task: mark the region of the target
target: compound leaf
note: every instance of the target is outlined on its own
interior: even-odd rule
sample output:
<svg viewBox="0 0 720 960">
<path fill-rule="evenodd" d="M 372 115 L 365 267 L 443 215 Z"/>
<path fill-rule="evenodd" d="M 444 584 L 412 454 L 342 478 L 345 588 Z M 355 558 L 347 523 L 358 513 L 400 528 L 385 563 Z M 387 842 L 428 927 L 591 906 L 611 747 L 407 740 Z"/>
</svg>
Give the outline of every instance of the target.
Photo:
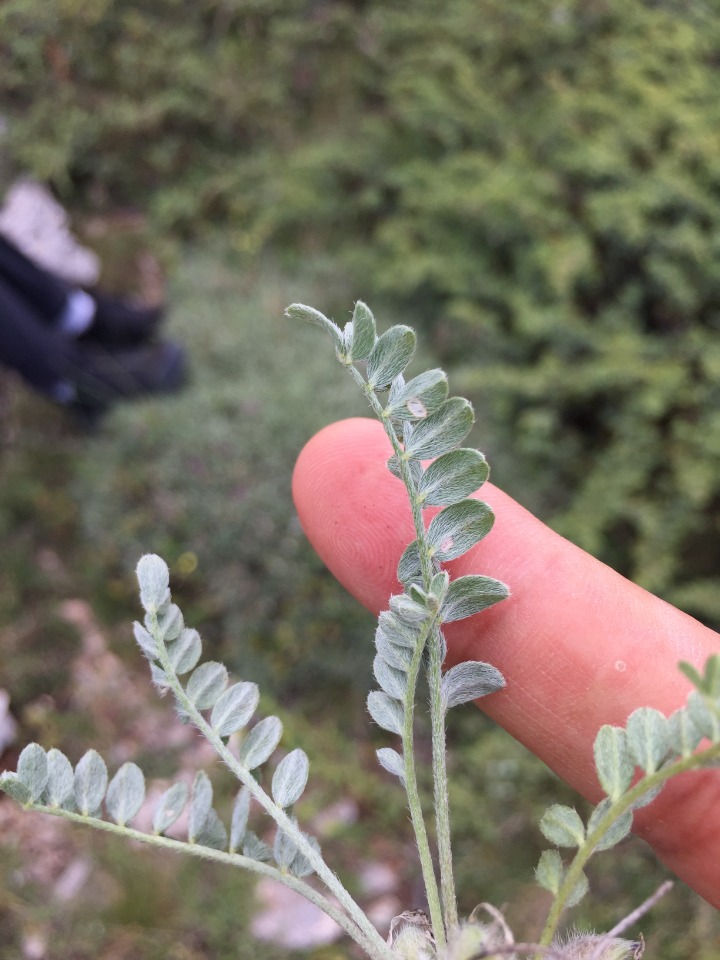
<svg viewBox="0 0 720 960">
<path fill-rule="evenodd" d="M 625 730 L 619 727 L 605 724 L 599 731 L 594 742 L 594 754 L 596 769 L 599 781 L 604 791 L 611 800 L 616 800 L 627 790 L 631 783 L 634 770 L 634 764 L 628 747 L 627 738 Z"/>
<path fill-rule="evenodd" d="M 140 809 L 145 797 L 145 778 L 140 768 L 132 762 L 126 762 L 119 769 L 110 782 L 105 800 L 107 809 L 111 816 L 119 825 L 124 826 L 130 822 Z"/>
<path fill-rule="evenodd" d="M 89 750 L 76 765 L 74 779 L 74 798 L 77 809 L 84 816 L 89 816 L 99 809 L 106 792 L 108 779 L 107 768 L 103 759 L 95 750 Z"/>
<path fill-rule="evenodd" d="M 180 633 L 177 639 L 168 646 L 167 651 L 170 662 L 177 675 L 181 676 L 194 668 L 199 661 L 202 651 L 202 644 L 198 631 L 192 628 L 184 628 Z"/>
<path fill-rule="evenodd" d="M 383 729 L 402 736 L 404 714 L 402 706 L 398 701 L 382 691 L 372 691 L 367 697 L 367 706 L 373 720 Z"/>
<path fill-rule="evenodd" d="M 553 894 L 557 894 L 561 886 L 564 875 L 564 869 L 562 861 L 558 851 L 554 850 L 547 850 L 542 853 L 535 871 L 536 879 L 539 885 Z"/>
<path fill-rule="evenodd" d="M 227 689 L 220 697 L 214 707 L 211 716 L 211 725 L 220 736 L 228 736 L 244 728 L 250 720 L 256 709 L 259 702 L 259 689 L 256 683 L 249 682 L 239 682 Z"/>
<path fill-rule="evenodd" d="M 446 401 L 448 389 L 447 377 L 441 369 L 432 369 L 414 378 L 391 395 L 385 410 L 385 415 L 394 419 L 415 420 L 423 419 L 438 409 Z"/>
<path fill-rule="evenodd" d="M 342 332 L 338 326 L 319 311 L 311 307 L 298 303 L 289 305 L 285 312 L 287 317 L 292 320 L 302 320 L 318 326 L 326 330 L 330 335 L 335 345 L 336 350 L 340 350 L 342 346 Z"/>
<path fill-rule="evenodd" d="M 446 506 L 459 502 L 477 490 L 489 477 L 489 467 L 485 458 L 479 451 L 469 448 L 461 448 L 444 454 L 433 461 L 424 472 L 418 484 L 418 492 L 425 504 L 435 506 Z"/>
<path fill-rule="evenodd" d="M 212 808 L 213 794 L 212 786 L 208 776 L 204 771 L 198 771 L 193 782 L 189 818 L 188 835 L 189 843 L 197 842 Z"/>
<path fill-rule="evenodd" d="M 368 358 L 367 365 L 368 384 L 372 390 L 382 390 L 387 388 L 395 377 L 401 374 L 412 358 L 416 344 L 416 338 L 413 330 L 407 326 L 397 325 L 387 330 L 376 342 Z"/>
<path fill-rule="evenodd" d="M 381 748 L 376 751 L 376 755 L 380 764 L 385 770 L 401 779 L 404 779 L 404 762 L 402 757 L 398 752 L 391 748 Z"/>
<path fill-rule="evenodd" d="M 28 790 L 32 801 L 37 801 L 42 795 L 48 780 L 48 765 L 46 751 L 38 743 L 30 743 L 21 752 L 17 765 L 17 774 L 18 778 Z"/>
<path fill-rule="evenodd" d="M 499 670 L 490 664 L 478 661 L 466 661 L 451 668 L 444 674 L 441 684 L 441 693 L 444 709 L 447 710 L 455 706 L 466 703 L 495 692 L 505 687 L 505 681 Z"/>
<path fill-rule="evenodd" d="M 612 822 L 612 824 L 603 835 L 602 839 L 595 848 L 598 852 L 609 849 L 625 838 L 630 831 L 632 826 L 633 816 L 632 811 L 627 811 Z M 613 802 L 610 798 L 606 797 L 594 809 L 588 821 L 587 830 L 588 836 L 595 832 L 601 820 L 605 817 Z"/>
<path fill-rule="evenodd" d="M 271 788 L 273 798 L 279 807 L 285 808 L 293 805 L 301 796 L 306 786 L 309 772 L 309 759 L 302 749 L 297 748 L 285 756 L 278 765 L 273 775 Z"/>
<path fill-rule="evenodd" d="M 433 556 L 438 562 L 446 562 L 462 555 L 487 535 L 494 522 L 494 514 L 490 507 L 484 502 L 472 499 L 466 499 L 442 509 L 433 519 L 427 531 L 427 540 Z"/>
<path fill-rule="evenodd" d="M 66 808 L 69 806 L 74 808 L 74 773 L 72 765 L 67 757 L 59 750 L 53 748 L 47 752 L 47 761 L 48 777 L 45 792 L 45 801 L 49 806 Z"/>
<path fill-rule="evenodd" d="M 558 804 L 553 804 L 547 809 L 540 822 L 540 828 L 546 839 L 560 847 L 579 847 L 585 839 L 585 828 L 579 814 L 572 808 Z"/>
<path fill-rule="evenodd" d="M 185 783 L 177 782 L 162 794 L 155 812 L 153 820 L 153 833 L 162 834 L 171 827 L 181 815 L 188 799 L 188 789 Z"/>
<path fill-rule="evenodd" d="M 228 672 L 225 666 L 221 663 L 213 661 L 209 661 L 200 665 L 192 674 L 187 682 L 186 691 L 187 696 L 198 710 L 206 709 L 215 705 L 225 688 L 228 678 Z"/>
<path fill-rule="evenodd" d="M 627 742 L 631 753 L 637 764 L 648 774 L 654 773 L 660 766 L 667 755 L 669 747 L 668 724 L 667 718 L 659 711 L 650 707 L 643 707 L 636 710 L 629 716 L 626 726 Z"/>
<path fill-rule="evenodd" d="M 146 611 L 154 613 L 161 609 L 169 600 L 169 569 L 166 563 L 159 556 L 152 554 L 146 554 L 140 558 L 136 570 L 136 574 L 140 589 L 140 595 L 141 603 Z"/>
<path fill-rule="evenodd" d="M 251 796 L 247 787 L 243 786 L 238 792 L 233 807 L 231 822 L 229 849 L 231 853 L 241 848 L 246 834 L 249 815 Z"/>
<path fill-rule="evenodd" d="M 376 343 L 376 326 L 374 317 L 368 306 L 361 301 L 357 301 L 355 305 L 350 329 L 352 333 L 349 353 L 349 358 L 353 361 L 366 360 Z"/>
<path fill-rule="evenodd" d="M 444 402 L 440 408 L 416 424 L 412 435 L 405 446 L 405 458 L 417 460 L 434 459 L 458 447 L 470 430 L 474 421 L 474 416 L 471 404 L 463 398 L 455 397 Z"/>
<path fill-rule="evenodd" d="M 260 721 L 250 732 L 240 747 L 239 760 L 247 769 L 252 770 L 262 765 L 270 756 L 277 746 L 282 736 L 282 724 L 278 717 L 270 716 Z"/>
<path fill-rule="evenodd" d="M 479 575 L 468 575 L 451 581 L 442 610 L 442 622 L 453 622 L 473 615 L 508 597 L 510 592 L 505 584 L 493 578 Z"/>
</svg>

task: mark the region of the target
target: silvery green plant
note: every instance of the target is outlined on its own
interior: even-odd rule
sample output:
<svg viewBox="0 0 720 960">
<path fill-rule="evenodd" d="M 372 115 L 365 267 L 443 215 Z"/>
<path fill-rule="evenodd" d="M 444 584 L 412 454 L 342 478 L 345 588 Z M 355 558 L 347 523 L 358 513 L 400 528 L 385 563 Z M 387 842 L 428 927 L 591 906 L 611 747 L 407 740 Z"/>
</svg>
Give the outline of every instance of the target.
<svg viewBox="0 0 720 960">
<path fill-rule="evenodd" d="M 444 564 L 463 555 L 490 532 L 494 518 L 489 506 L 473 497 L 490 473 L 483 454 L 462 445 L 474 421 L 472 406 L 462 398 L 449 398 L 446 374 L 436 368 L 406 380 L 405 373 L 416 349 L 413 330 L 399 324 L 378 337 L 372 312 L 359 301 L 344 330 L 315 309 L 297 303 L 288 308 L 288 317 L 312 322 L 329 332 L 338 359 L 357 382 L 385 430 L 393 451 L 387 467 L 405 484 L 416 535 L 399 560 L 398 577 L 403 589 L 379 616 L 375 637 L 374 675 L 379 687 L 368 694 L 368 711 L 375 722 L 398 740 L 376 752 L 380 765 L 397 779 L 405 793 L 416 838 L 428 910 L 409 910 L 394 919 L 385 941 L 324 859 L 318 840 L 302 829 L 294 811 L 308 783 L 309 761 L 305 751 L 296 748 L 272 763 L 283 733 L 277 716 L 254 719 L 259 703 L 259 687 L 250 681 L 229 682 L 227 667 L 216 661 L 201 662 L 202 644 L 198 631 L 185 625 L 182 612 L 171 598 L 168 566 L 159 556 L 145 555 L 136 567 L 145 621 L 134 624 L 134 636 L 150 667 L 152 681 L 161 694 L 171 693 L 181 721 L 195 725 L 240 784 L 227 826 L 213 806 L 213 788 L 206 773 L 199 771 L 190 790 L 180 781 L 166 790 L 155 807 L 151 834 L 129 826 L 145 801 L 145 777 L 137 764 L 124 763 L 110 780 L 106 764 L 92 749 L 74 767 L 61 751 L 31 744 L 22 751 L 16 772 L 0 774 L 0 789 L 29 810 L 47 813 L 146 843 L 241 867 L 285 884 L 328 913 L 372 960 L 476 960 L 527 955 L 575 960 L 638 960 L 644 944 L 620 937 L 667 891 L 668 883 L 606 934 L 574 934 L 563 940 L 558 931 L 566 910 L 579 902 L 589 890 L 584 869 L 593 853 L 613 847 L 631 831 L 634 811 L 649 803 L 675 774 L 716 762 L 720 754 L 720 657 L 712 657 L 701 674 L 685 663 L 681 667 L 695 687 L 685 706 L 668 718 L 650 707 L 634 711 L 624 727 L 602 726 L 593 745 L 597 776 L 605 795 L 585 820 L 570 806 L 551 805 L 539 827 L 552 847 L 541 855 L 535 878 L 553 897 L 539 942 L 518 942 L 497 908 L 484 902 L 464 921 L 458 915 L 453 875 L 444 724 L 449 710 L 499 691 L 505 680 L 495 666 L 479 661 L 463 662 L 443 672 L 446 649 L 443 625 L 477 614 L 510 595 L 506 585 L 485 575 L 450 578 Z M 418 788 L 414 727 L 420 677 L 425 674 L 431 730 L 435 856 L 429 840 L 427 805 Z M 253 804 L 273 821 L 262 837 L 248 828 Z M 166 835 L 184 812 L 187 816 L 187 840 Z M 574 851 L 564 861 L 560 849 Z"/>
</svg>

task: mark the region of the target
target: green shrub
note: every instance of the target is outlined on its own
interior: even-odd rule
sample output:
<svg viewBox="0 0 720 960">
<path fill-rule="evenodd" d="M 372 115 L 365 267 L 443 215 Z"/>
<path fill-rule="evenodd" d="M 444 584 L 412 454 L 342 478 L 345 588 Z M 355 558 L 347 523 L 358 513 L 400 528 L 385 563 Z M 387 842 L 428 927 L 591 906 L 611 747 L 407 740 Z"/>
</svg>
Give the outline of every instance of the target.
<svg viewBox="0 0 720 960">
<path fill-rule="evenodd" d="M 700 3 L 551 0 L 473 0 L 315 4 L 301 0 L 199 2 L 190 26 L 182 3 L 172 0 L 143 5 L 121 0 L 85 5 L 7 0 L 0 8 L 4 68 L 0 90 L 10 122 L 8 143 L 16 164 L 54 180 L 69 199 L 88 205 L 140 204 L 163 232 L 194 232 L 212 222 L 228 223 L 228 242 L 250 256 L 271 243 L 293 253 L 317 249 L 339 254 L 366 291 L 392 297 L 433 330 L 443 361 L 465 365 L 458 383 L 487 409 L 500 448 L 512 445 L 516 475 L 502 469 L 503 458 L 493 451 L 500 481 L 576 541 L 645 586 L 711 623 L 720 623 L 720 605 L 712 585 L 720 557 L 720 422 L 718 410 L 720 275 L 718 264 L 720 120 L 716 93 L 720 28 L 712 6 Z"/>
<path fill-rule="evenodd" d="M 489 412 L 498 446 L 512 447 L 513 469 L 495 474 L 511 491 L 540 510 L 560 531 L 644 586 L 710 623 L 720 624 L 720 606 L 714 584 L 720 558 L 720 417 L 718 413 L 720 274 L 717 261 L 720 214 L 720 128 L 716 95 L 718 23 L 701 4 L 537 3 L 484 2 L 480 20 L 476 3 L 455 2 L 447 8 L 429 2 L 372 9 L 366 27 L 374 39 L 366 59 L 365 109 L 350 137 L 343 125 L 303 144 L 273 214 L 285 231 L 314 214 L 350 206 L 358 227 L 343 248 L 348 263 L 433 329 L 436 348 L 446 363 L 463 365 L 455 380 Z M 328 216 L 325 236 L 337 229 Z"/>
</svg>

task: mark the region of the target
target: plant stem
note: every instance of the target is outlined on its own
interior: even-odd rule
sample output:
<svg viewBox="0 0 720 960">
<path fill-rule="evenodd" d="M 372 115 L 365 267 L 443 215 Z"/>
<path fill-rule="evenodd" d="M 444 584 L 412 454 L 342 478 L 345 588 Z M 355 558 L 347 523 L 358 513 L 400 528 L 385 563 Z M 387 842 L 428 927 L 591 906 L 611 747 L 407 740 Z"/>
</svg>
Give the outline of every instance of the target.
<svg viewBox="0 0 720 960">
<path fill-rule="evenodd" d="M 404 706 L 403 747 L 405 789 L 416 839 L 435 942 L 441 950 L 446 944 L 446 925 L 443 915 L 439 890 L 417 785 L 415 766 L 413 725 L 416 687 L 423 653 L 428 641 L 432 642 L 437 632 L 436 617 L 429 619 L 416 648 L 408 674 L 408 684 Z M 403 457 L 402 446 L 376 395 L 357 369 L 350 363 L 346 363 L 347 368 L 366 396 L 375 414 L 383 426 L 400 465 L 401 476 L 408 495 L 416 536 L 419 546 L 425 545 L 425 529 L 422 510 L 407 462 Z M 432 566 L 428 551 L 420 549 L 419 553 L 425 590 L 429 588 L 432 575 Z"/>
<path fill-rule="evenodd" d="M 408 680 L 402 731 L 405 788 L 412 822 L 416 838 L 433 933 L 437 946 L 442 949 L 446 944 L 445 930 L 438 887 L 417 785 L 414 750 L 414 716 L 415 694 L 420 667 L 427 637 L 433 630 L 435 623 L 434 619 L 426 622 L 426 627 L 419 639 L 408 672 Z"/>
<path fill-rule="evenodd" d="M 315 872 L 347 912 L 364 935 L 366 940 L 373 945 L 372 960 L 385 960 L 390 956 L 388 947 L 363 911 L 350 895 L 340 880 L 329 867 L 320 853 L 309 843 L 300 829 L 263 789 L 249 770 L 239 762 L 188 697 L 173 668 L 158 627 L 157 615 L 150 615 L 152 632 L 158 648 L 158 658 L 178 703 L 239 781 L 247 787 L 251 795 L 275 821 L 280 829 L 287 835 L 306 858 Z"/>
<path fill-rule="evenodd" d="M 446 935 L 458 925 L 458 917 L 452 858 L 446 749 L 445 716 L 441 694 L 443 641 L 436 621 L 428 639 L 429 658 L 428 669 L 428 681 L 430 700 L 434 802 L 440 873 L 440 886 Z M 391 425 L 383 415 L 380 407 L 380 415 L 400 465 L 400 472 L 409 497 L 419 554 L 424 590 L 429 591 L 433 573 L 432 562 L 426 538 L 426 531 L 421 504 L 409 466 Z"/>
<path fill-rule="evenodd" d="M 446 928 L 448 935 L 458 926 L 457 904 L 453 872 L 446 749 L 445 711 L 443 707 L 441 694 L 442 664 L 440 653 L 441 649 L 441 640 L 437 626 L 430 639 L 429 652 L 428 678 L 430 695 L 434 796 L 442 898 Z"/>
<path fill-rule="evenodd" d="M 277 881 L 303 896 L 326 913 L 351 937 L 362 946 L 371 957 L 387 957 L 386 953 L 378 954 L 363 933 L 346 913 L 304 881 L 271 865 L 245 856 L 174 839 L 162 835 L 148 834 L 132 828 L 97 818 L 86 816 L 60 808 L 33 803 L 25 805 L 26 809 L 59 817 L 132 840 L 136 840 L 146 844 L 241 868 Z"/>
<path fill-rule="evenodd" d="M 581 876 L 584 867 L 598 845 L 614 822 L 633 807 L 635 803 L 647 793 L 676 775 L 704 765 L 709 761 L 720 756 L 720 743 L 714 743 L 711 747 L 687 757 L 678 760 L 643 778 L 633 787 L 612 804 L 593 832 L 587 836 L 584 843 L 578 850 L 568 868 L 561 886 L 553 900 L 545 927 L 539 942 L 539 946 L 548 946 L 556 934 L 560 919 L 568 900 Z"/>
<path fill-rule="evenodd" d="M 674 885 L 673 880 L 667 880 L 661 884 L 655 892 L 634 910 L 615 925 L 605 936 L 610 937 L 617 937 L 633 925 L 655 906 L 655 904 L 671 890 Z M 596 958 L 591 958 L 591 960 L 596 960 Z"/>
</svg>

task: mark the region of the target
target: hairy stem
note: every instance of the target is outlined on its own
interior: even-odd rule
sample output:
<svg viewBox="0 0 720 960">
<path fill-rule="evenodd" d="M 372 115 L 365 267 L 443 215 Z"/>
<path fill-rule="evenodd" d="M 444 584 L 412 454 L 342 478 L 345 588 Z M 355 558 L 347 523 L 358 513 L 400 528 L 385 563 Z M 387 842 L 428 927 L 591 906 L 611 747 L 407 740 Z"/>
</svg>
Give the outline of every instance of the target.
<svg viewBox="0 0 720 960">
<path fill-rule="evenodd" d="M 372 957 L 384 960 L 389 956 L 389 950 L 375 928 L 335 874 L 328 866 L 322 856 L 307 840 L 300 829 L 263 789 L 249 770 L 242 765 L 188 697 L 170 661 L 158 627 L 157 615 L 150 615 L 151 631 L 157 644 L 159 660 L 178 703 L 239 781 L 247 787 L 251 795 L 271 817 L 307 859 L 315 872 L 364 934 L 366 940 L 373 945 Z"/>
<path fill-rule="evenodd" d="M 429 657 L 428 674 L 432 739 L 432 757 L 435 811 L 440 873 L 440 892 L 443 920 L 442 924 L 433 919 L 433 903 L 438 894 L 434 871 L 432 888 L 426 885 L 434 936 L 439 947 L 445 944 L 447 933 L 458 924 L 458 915 L 453 873 L 446 760 L 445 715 L 441 702 L 442 652 L 443 643 L 438 626 L 435 621 L 428 637 Z M 399 464 L 401 476 L 408 495 L 418 548 L 424 590 L 429 591 L 434 571 L 426 539 L 426 530 L 421 504 L 408 462 L 396 433 L 377 398 L 355 368 L 350 367 L 355 379 L 363 388 L 391 443 Z M 423 837 L 427 837 L 424 822 L 422 826 Z M 422 860 L 423 855 L 419 835 L 418 842 Z"/>
<path fill-rule="evenodd" d="M 446 942 L 445 925 L 442 912 L 440 895 L 419 794 L 415 766 L 413 724 L 416 688 L 424 650 L 435 625 L 435 617 L 428 621 L 416 648 L 408 674 L 407 692 L 404 705 L 403 748 L 405 788 L 419 855 L 434 938 L 438 947 L 444 948 Z M 409 498 L 416 535 L 424 535 L 424 525 L 421 508 L 417 498 L 407 462 L 401 458 L 403 451 L 394 429 L 384 413 L 383 407 L 374 392 L 360 373 L 351 363 L 345 363 L 348 370 L 365 394 L 376 416 L 382 424 L 400 464 L 402 477 Z M 432 570 L 430 559 L 421 553 L 424 584 L 428 587 Z"/>
<path fill-rule="evenodd" d="M 437 882 L 418 790 L 415 766 L 414 745 L 414 716 L 415 692 L 426 639 L 435 627 L 434 619 L 427 622 L 426 627 L 420 637 L 408 671 L 408 681 L 402 734 L 405 786 L 413 827 L 415 833 L 434 937 L 438 947 L 444 948 L 446 942 L 445 931 Z"/>
<path fill-rule="evenodd" d="M 147 833 L 108 821 L 59 808 L 31 802 L 25 805 L 26 809 L 59 817 L 132 840 L 136 840 L 145 844 L 245 869 L 256 874 L 276 880 L 303 896 L 326 913 L 351 937 L 362 946 L 371 957 L 379 956 L 363 933 L 346 913 L 304 881 L 271 865 L 239 854 L 227 852 L 159 835 Z"/>
<path fill-rule="evenodd" d="M 430 640 L 428 674 L 430 701 L 434 794 L 441 886 L 441 893 L 448 936 L 458 924 L 458 913 L 453 871 L 447 768 L 445 712 L 442 702 L 441 691 L 442 670 L 441 649 L 442 640 L 436 627 Z"/>
</svg>

